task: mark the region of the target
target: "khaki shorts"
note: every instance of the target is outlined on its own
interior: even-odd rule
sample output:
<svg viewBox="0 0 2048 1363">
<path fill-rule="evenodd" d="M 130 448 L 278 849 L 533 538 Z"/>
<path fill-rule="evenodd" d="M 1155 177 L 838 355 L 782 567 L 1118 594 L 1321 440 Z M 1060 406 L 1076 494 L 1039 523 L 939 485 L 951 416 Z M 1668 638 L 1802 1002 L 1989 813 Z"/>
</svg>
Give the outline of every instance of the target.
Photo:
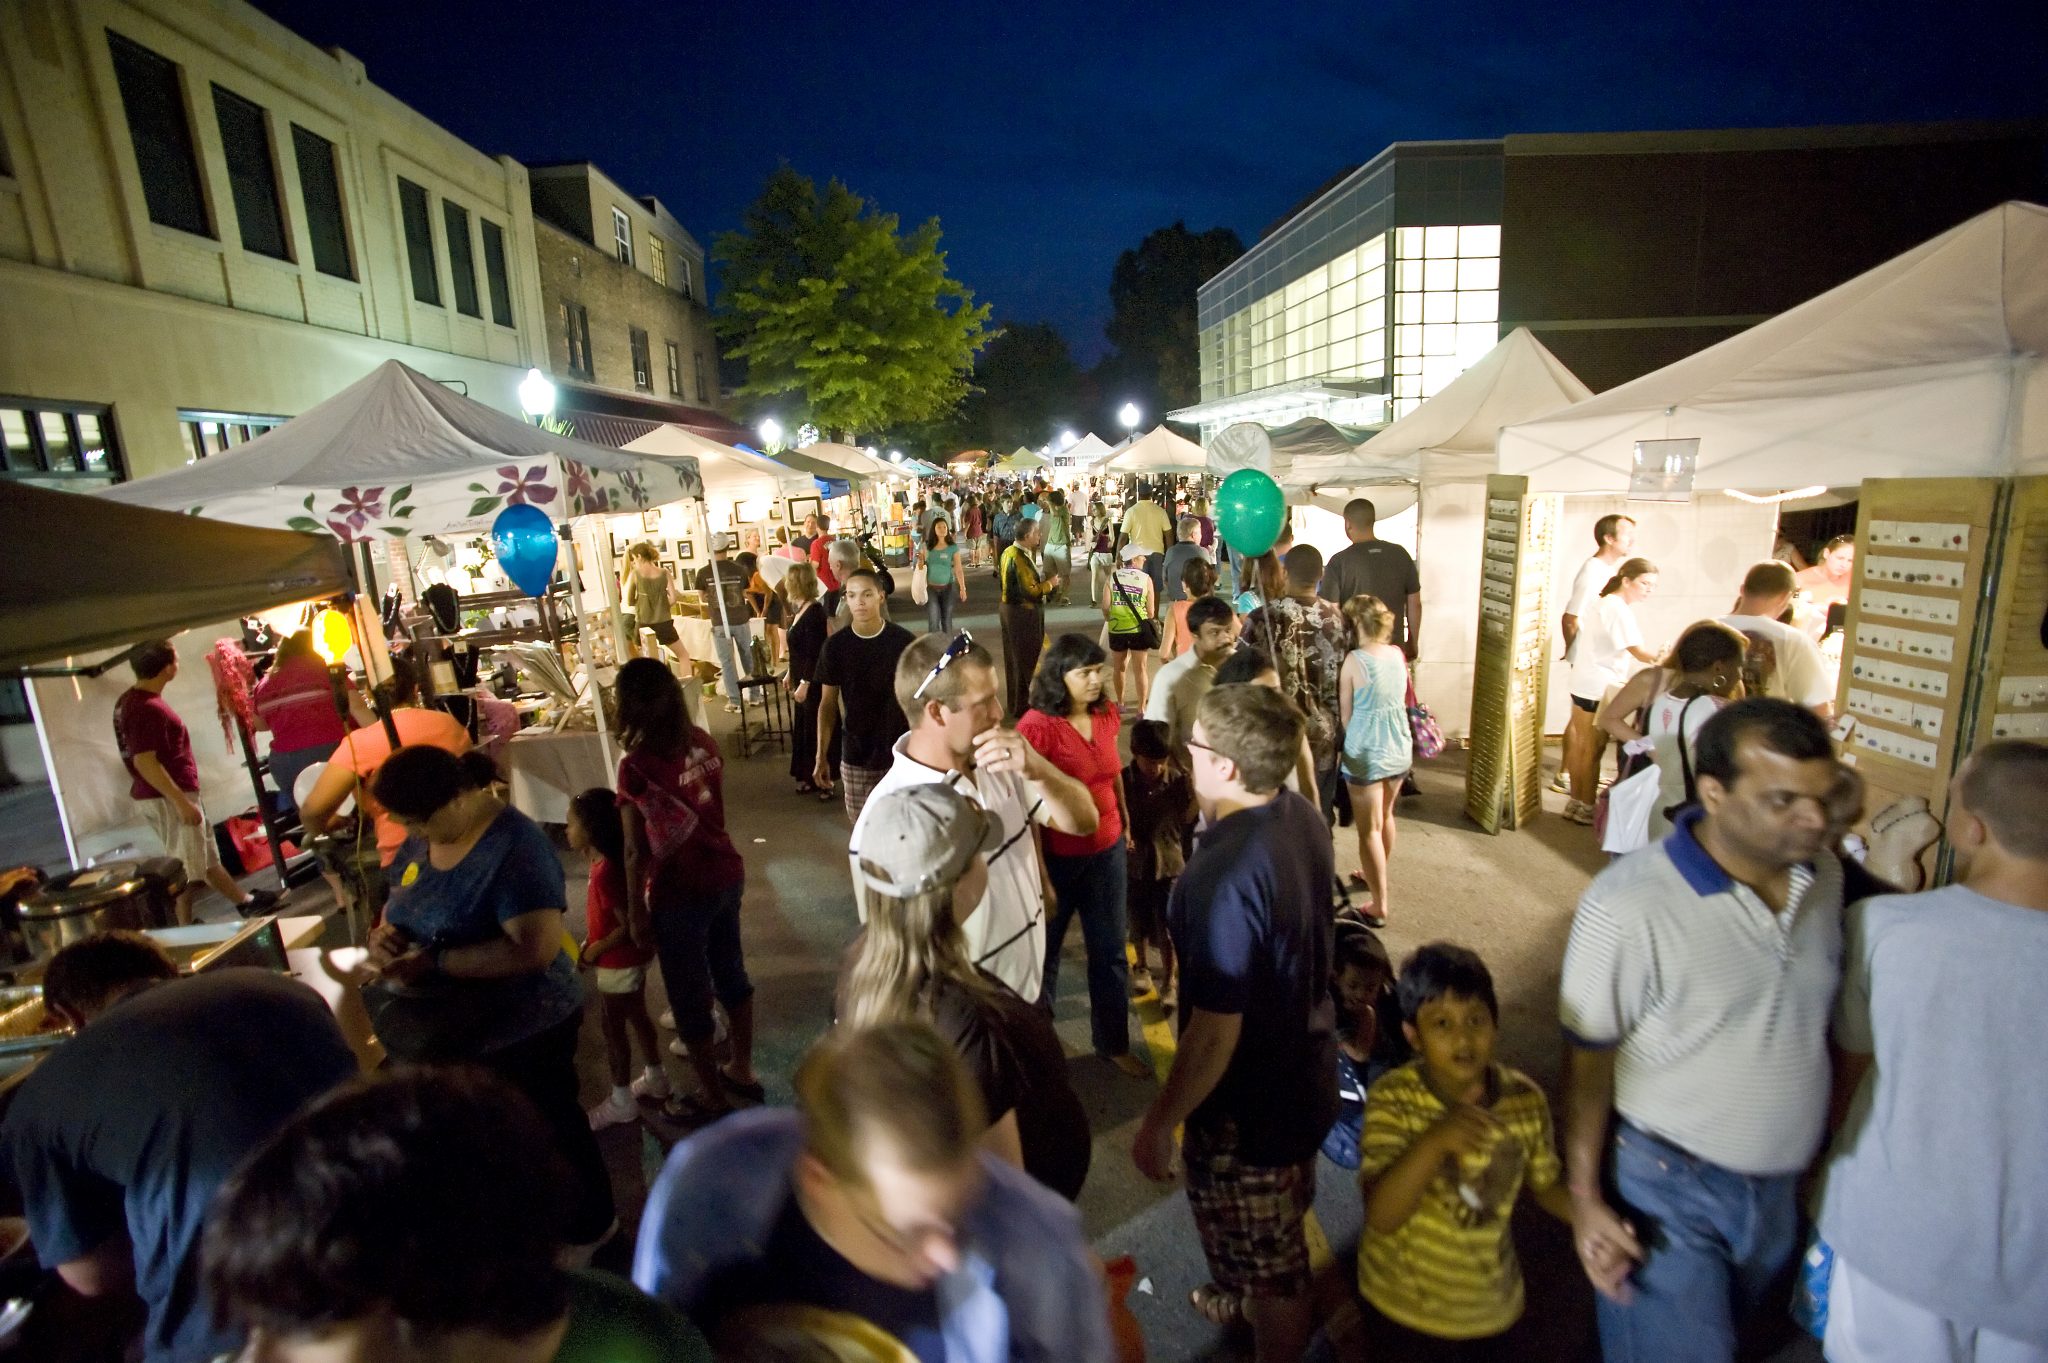
<svg viewBox="0 0 2048 1363">
<path fill-rule="evenodd" d="M 201 807 L 201 821 L 196 827 L 184 824 L 171 802 L 162 798 L 136 800 L 145 820 L 164 846 L 167 855 L 181 861 L 188 881 L 196 885 L 202 880 L 207 870 L 220 863 L 212 828 Z M 200 803 L 196 795 L 188 794 L 187 798 L 196 806 Z"/>
<path fill-rule="evenodd" d="M 647 967 L 643 964 L 626 967 L 596 967 L 596 987 L 601 994 L 628 995 L 639 992 L 644 985 Z"/>
</svg>

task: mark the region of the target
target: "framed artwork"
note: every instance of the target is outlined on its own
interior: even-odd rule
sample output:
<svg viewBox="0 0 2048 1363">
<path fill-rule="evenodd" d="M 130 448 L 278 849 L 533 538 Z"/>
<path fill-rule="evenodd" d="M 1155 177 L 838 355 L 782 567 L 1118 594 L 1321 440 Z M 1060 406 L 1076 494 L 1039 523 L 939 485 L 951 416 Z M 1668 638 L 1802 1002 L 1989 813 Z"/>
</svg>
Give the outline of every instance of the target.
<svg viewBox="0 0 2048 1363">
<path fill-rule="evenodd" d="M 651 533 L 658 531 L 660 527 L 660 513 L 656 510 L 648 510 L 641 513 L 641 527 L 644 532 Z"/>
<path fill-rule="evenodd" d="M 676 545 L 676 552 L 675 559 L 680 564 L 686 564 L 695 559 L 693 542 L 687 540 L 677 540 Z"/>
<path fill-rule="evenodd" d="M 779 503 L 771 502 L 768 512 L 768 518 L 772 521 L 778 521 L 782 519 L 782 509 Z"/>
<path fill-rule="evenodd" d="M 790 522 L 801 525 L 807 516 L 823 514 L 822 500 L 816 496 L 790 498 L 787 503 Z"/>
<path fill-rule="evenodd" d="M 661 564 L 666 573 L 674 580 L 680 581 L 681 572 L 679 562 L 675 557 L 661 559 Z"/>
<path fill-rule="evenodd" d="M 636 542 L 634 536 L 613 533 L 611 537 L 613 555 L 617 558 L 624 559 L 631 545 Z"/>
</svg>

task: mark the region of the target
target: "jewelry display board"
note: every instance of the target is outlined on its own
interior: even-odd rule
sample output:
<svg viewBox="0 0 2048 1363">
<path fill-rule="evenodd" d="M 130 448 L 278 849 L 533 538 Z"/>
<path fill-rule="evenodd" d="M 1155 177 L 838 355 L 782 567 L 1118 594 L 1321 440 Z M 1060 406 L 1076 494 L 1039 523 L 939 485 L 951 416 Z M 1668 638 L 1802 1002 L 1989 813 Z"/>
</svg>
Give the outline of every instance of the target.
<svg viewBox="0 0 2048 1363">
<path fill-rule="evenodd" d="M 2004 505 L 2004 532 L 1997 564 L 1991 620 L 1983 665 L 1975 674 L 1981 678 L 1981 698 L 1972 735 L 1974 745 L 2002 737 L 2048 742 L 2048 477 L 2011 479 Z"/>
<path fill-rule="evenodd" d="M 1487 479 L 1479 607 L 1467 776 L 1466 811 L 1489 834 L 1526 825 L 1540 811 L 1542 726 L 1550 642 L 1549 595 L 1559 504 L 1555 495 L 1529 495 L 1526 477 L 1496 475 Z"/>
<path fill-rule="evenodd" d="M 1876 812 L 1901 797 L 1920 797 L 1937 818 L 1945 818 L 1948 784 L 1959 756 L 1971 746 L 1966 724 L 1975 704 L 1973 663 L 1988 636 L 1989 615 L 1984 610 L 1988 568 L 1995 563 L 2001 535 L 2003 488 L 1999 481 L 1983 479 L 1885 479 L 1862 483 L 1858 518 L 1855 574 L 1849 601 L 1836 705 L 1843 760 L 1857 767 L 1867 785 L 1866 810 Z"/>
</svg>

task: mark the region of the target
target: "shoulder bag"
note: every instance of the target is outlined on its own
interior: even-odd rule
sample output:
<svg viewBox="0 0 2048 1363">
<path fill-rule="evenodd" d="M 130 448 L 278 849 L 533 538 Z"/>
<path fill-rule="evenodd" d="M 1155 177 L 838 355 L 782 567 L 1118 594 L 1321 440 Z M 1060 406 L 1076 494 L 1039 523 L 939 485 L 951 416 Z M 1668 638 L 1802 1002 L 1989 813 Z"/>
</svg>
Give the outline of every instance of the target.
<svg viewBox="0 0 2048 1363">
<path fill-rule="evenodd" d="M 1140 621 L 1139 629 L 1135 632 L 1145 651 L 1152 651 L 1159 648 L 1161 641 L 1160 629 L 1157 621 L 1145 614 L 1140 603 L 1132 598 L 1124 584 L 1116 580 L 1112 569 L 1112 586 L 1123 602 Z"/>
<path fill-rule="evenodd" d="M 927 603 L 929 595 L 928 570 L 926 560 L 921 557 L 913 567 L 909 589 L 913 603 L 921 606 Z"/>
<path fill-rule="evenodd" d="M 1429 708 L 1420 702 L 1415 691 L 1413 674 L 1410 670 L 1407 674 L 1406 705 L 1413 741 L 1414 757 L 1425 759 L 1434 758 L 1441 754 L 1446 745 L 1440 725 Z"/>
</svg>

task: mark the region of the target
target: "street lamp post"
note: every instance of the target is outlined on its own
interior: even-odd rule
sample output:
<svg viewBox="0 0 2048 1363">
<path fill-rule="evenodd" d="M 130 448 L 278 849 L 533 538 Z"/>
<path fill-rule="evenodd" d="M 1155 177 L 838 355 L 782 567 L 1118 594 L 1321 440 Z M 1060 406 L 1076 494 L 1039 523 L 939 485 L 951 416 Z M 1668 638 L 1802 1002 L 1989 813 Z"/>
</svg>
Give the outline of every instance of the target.
<svg viewBox="0 0 2048 1363">
<path fill-rule="evenodd" d="M 537 368 L 530 368 L 518 386 L 517 392 L 523 411 L 537 425 L 542 424 L 545 418 L 553 412 L 556 403 L 557 391 L 555 385 Z"/>
<path fill-rule="evenodd" d="M 757 430 L 765 446 L 772 451 L 780 442 L 784 432 L 779 422 L 773 416 L 764 418 L 759 424 Z"/>
<path fill-rule="evenodd" d="M 1127 441 L 1135 437 L 1135 433 L 1142 420 L 1141 409 L 1133 402 L 1128 402 L 1123 405 L 1118 414 L 1118 419 L 1127 431 Z"/>
</svg>

